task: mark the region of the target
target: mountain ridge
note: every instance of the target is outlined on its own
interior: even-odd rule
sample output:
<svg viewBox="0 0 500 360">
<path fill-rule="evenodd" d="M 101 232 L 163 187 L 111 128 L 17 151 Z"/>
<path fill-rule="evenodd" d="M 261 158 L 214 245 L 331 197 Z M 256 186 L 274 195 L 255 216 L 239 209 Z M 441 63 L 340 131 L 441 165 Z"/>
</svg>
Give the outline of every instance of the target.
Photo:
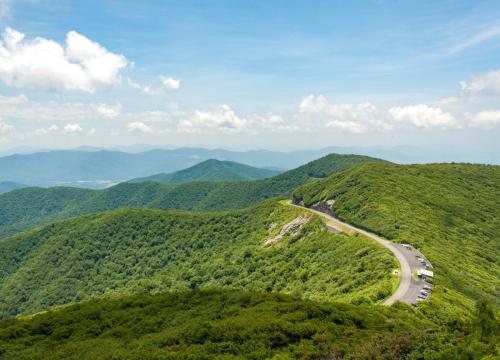
<svg viewBox="0 0 500 360">
<path fill-rule="evenodd" d="M 213 159 L 208 159 L 193 166 L 173 173 L 162 173 L 140 178 L 133 179 L 127 182 L 134 183 L 152 181 L 164 183 L 177 183 L 193 181 L 225 181 L 248 180 L 254 180 L 266 178 L 274 176 L 281 172 L 268 169 L 258 168 L 232 161 L 228 161 Z"/>
</svg>

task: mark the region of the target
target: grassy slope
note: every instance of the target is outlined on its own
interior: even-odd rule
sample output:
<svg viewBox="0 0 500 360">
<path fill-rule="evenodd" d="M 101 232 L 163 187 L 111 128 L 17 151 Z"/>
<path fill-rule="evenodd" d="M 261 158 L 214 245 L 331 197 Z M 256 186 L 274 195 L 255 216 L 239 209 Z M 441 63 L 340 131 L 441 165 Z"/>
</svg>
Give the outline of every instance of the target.
<svg viewBox="0 0 500 360">
<path fill-rule="evenodd" d="M 137 183 L 151 181 L 165 183 L 177 183 L 193 181 L 224 181 L 247 180 L 256 180 L 271 177 L 276 175 L 280 172 L 272 170 L 258 168 L 230 161 L 223 161 L 210 159 L 183 170 L 168 174 L 160 174 L 134 179 L 128 182 Z"/>
<path fill-rule="evenodd" d="M 147 291 L 174 290 L 203 287 L 233 288 L 264 291 L 278 291 L 317 300 L 342 300 L 354 302 L 377 302 L 392 292 L 391 271 L 397 266 L 388 251 L 372 241 L 360 236 L 350 237 L 327 233 L 319 217 L 314 217 L 301 231 L 297 237 L 287 236 L 279 243 L 266 249 L 261 245 L 270 236 L 269 229 L 272 223 L 277 224 L 270 235 L 276 235 L 286 223 L 304 211 L 269 200 L 247 209 L 223 213 L 204 213 L 170 212 L 142 209 L 122 209 L 52 224 L 41 229 L 21 234 L 0 241 L 0 318 L 47 309 L 53 306 L 98 296 Z"/>
<path fill-rule="evenodd" d="M 235 291 L 206 290 L 173 294 L 143 295 L 115 299 L 95 300 L 59 309 L 27 319 L 0 322 L 0 358 L 5 359 L 184 359 L 356 359 L 402 359 L 415 347 L 426 325 L 409 310 L 341 304 L 323 304 L 295 299 L 282 294 L 270 294 Z"/>
<path fill-rule="evenodd" d="M 313 178 L 324 177 L 330 174 L 347 169 L 362 163 L 380 161 L 380 160 L 364 156 L 332 154 L 295 169 L 271 178 L 251 181 L 221 182 L 193 182 L 178 184 L 143 183 L 139 184 L 125 183 L 103 190 L 93 190 L 59 187 L 46 189 L 38 188 L 28 188 L 0 195 L 0 238 L 59 219 L 65 219 L 75 216 L 124 207 L 141 207 L 162 209 L 193 210 L 224 210 L 244 208 L 255 202 L 272 197 L 287 195 L 296 187 L 309 181 Z"/>
<path fill-rule="evenodd" d="M 434 264 L 437 285 L 435 294 L 425 306 L 438 310 L 453 305 L 471 306 L 469 299 L 477 299 L 482 296 L 489 296 L 498 306 L 500 297 L 500 224 L 498 220 L 500 215 L 500 167 L 496 166 L 461 164 L 437 164 L 405 166 L 390 164 L 367 164 L 359 167 L 304 186 L 296 190 L 293 195 L 296 200 L 302 200 L 308 205 L 324 199 L 335 199 L 336 214 L 339 218 L 381 234 L 394 241 L 409 242 L 417 246 Z"/>
</svg>

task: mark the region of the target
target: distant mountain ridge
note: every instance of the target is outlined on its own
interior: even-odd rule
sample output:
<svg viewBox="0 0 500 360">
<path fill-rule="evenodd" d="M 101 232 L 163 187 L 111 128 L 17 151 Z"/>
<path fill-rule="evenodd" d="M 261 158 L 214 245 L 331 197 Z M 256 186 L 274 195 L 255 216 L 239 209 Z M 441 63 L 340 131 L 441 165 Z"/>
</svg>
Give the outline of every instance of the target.
<svg viewBox="0 0 500 360">
<path fill-rule="evenodd" d="M 155 182 L 135 183 L 122 183 L 103 190 L 95 190 L 67 187 L 39 188 L 31 187 L 0 195 L 0 238 L 12 234 L 54 221 L 76 216 L 119 208 L 132 207 L 139 207 L 160 209 L 209 211 L 214 210 L 228 210 L 244 208 L 258 201 L 270 198 L 289 195 L 293 189 L 312 180 L 345 170 L 367 162 L 385 162 L 381 160 L 364 156 L 331 154 L 292 170 L 267 179 L 244 181 L 224 181 L 218 182 L 198 181 L 173 184 L 164 184 Z"/>
<path fill-rule="evenodd" d="M 0 157 L 0 181 L 10 181 L 23 183 L 32 186 L 74 186 L 90 188 L 102 188 L 132 179 L 162 173 L 171 173 L 188 168 L 206 160 L 213 159 L 236 162 L 255 167 L 271 167 L 283 169 L 291 169 L 328 154 L 328 150 L 306 150 L 287 153 L 263 150 L 241 152 L 217 149 L 213 150 L 197 148 L 181 148 L 177 149 L 162 149 L 150 150 L 139 153 L 130 153 L 106 150 L 89 151 L 62 150 L 22 154 L 17 154 Z"/>
<path fill-rule="evenodd" d="M 0 182 L 0 194 L 15 190 L 27 187 L 27 185 L 15 182 L 9 181 L 4 181 Z"/>
<path fill-rule="evenodd" d="M 254 180 L 266 178 L 274 176 L 280 173 L 280 171 L 258 168 L 230 161 L 224 161 L 213 159 L 208 159 L 189 168 L 172 173 L 167 174 L 163 173 L 141 178 L 132 179 L 128 182 L 134 183 L 138 183 L 150 181 L 165 183 L 179 183 L 193 181 L 219 181 L 242 180 Z"/>
</svg>

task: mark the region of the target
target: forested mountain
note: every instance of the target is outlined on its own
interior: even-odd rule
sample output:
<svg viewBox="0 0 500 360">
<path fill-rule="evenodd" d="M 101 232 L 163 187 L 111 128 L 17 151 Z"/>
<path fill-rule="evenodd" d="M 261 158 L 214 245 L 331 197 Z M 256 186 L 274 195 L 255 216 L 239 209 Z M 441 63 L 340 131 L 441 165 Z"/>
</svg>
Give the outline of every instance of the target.
<svg viewBox="0 0 500 360">
<path fill-rule="evenodd" d="M 263 199 L 290 194 L 293 189 L 315 178 L 324 177 L 332 173 L 342 171 L 366 162 L 381 162 L 382 160 L 363 156 L 331 154 L 300 167 L 270 178 L 251 181 L 217 182 L 191 182 L 176 184 L 163 184 L 150 182 L 142 183 L 123 183 L 104 190 L 94 190 L 58 187 L 50 188 L 27 188 L 0 195 L 0 238 L 24 230 L 56 220 L 101 211 L 126 207 L 141 207 L 161 209 L 194 210 L 227 210 L 243 208 Z"/>
<path fill-rule="evenodd" d="M 4 182 L 0 182 L 0 194 L 25 187 L 26 187 L 26 185 L 19 183 L 8 181 L 2 181 Z"/>
<path fill-rule="evenodd" d="M 0 322 L 0 357 L 10 360 L 39 359 L 263 359 L 403 359 L 410 353 L 411 359 L 419 359 L 424 350 L 430 352 L 429 348 L 418 349 L 419 342 L 425 342 L 428 323 L 409 311 L 393 308 L 358 306 L 336 303 L 323 304 L 296 299 L 282 294 L 216 290 L 205 290 L 170 294 L 142 295 L 90 301 L 59 309 L 30 318 Z M 454 358 L 457 352 L 452 343 L 446 347 L 448 359 Z"/>
<path fill-rule="evenodd" d="M 11 317 L 21 313 L 30 313 L 47 309 L 52 306 L 100 296 L 151 291 L 203 288 L 235 288 L 262 291 L 277 291 L 318 300 L 339 300 L 370 303 L 377 302 L 390 295 L 396 279 L 391 271 L 398 266 L 388 251 L 372 241 L 361 236 L 351 237 L 327 233 L 318 217 L 305 218 L 304 224 L 278 237 L 284 225 L 304 214 L 304 210 L 281 204 L 275 200 L 268 200 L 247 209 L 220 213 L 169 212 L 145 209 L 123 209 L 81 217 L 53 224 L 0 241 L 0 318 Z"/>
<path fill-rule="evenodd" d="M 430 301 L 422 305 L 430 311 L 446 311 L 455 306 L 464 309 L 471 308 L 471 300 L 476 300 L 483 296 L 488 297 L 498 306 L 500 297 L 500 201 L 500 167 L 489 165 L 455 164 L 404 165 L 387 164 L 366 164 L 345 172 L 333 175 L 325 179 L 307 184 L 294 191 L 293 197 L 296 202 L 303 201 L 307 206 L 323 200 L 334 199 L 334 213 L 341 219 L 380 234 L 396 242 L 410 242 L 425 254 L 434 266 L 436 287 Z M 450 320 L 443 314 L 444 321 Z"/>
<path fill-rule="evenodd" d="M 231 161 L 263 168 L 292 169 L 335 151 L 326 149 L 285 152 L 279 152 L 262 150 L 241 152 L 217 149 L 213 150 L 198 148 L 180 148 L 178 149 L 155 149 L 137 153 L 95 149 L 91 151 L 63 150 L 40 152 L 29 154 L 17 154 L 0 157 L 0 181 L 11 181 L 18 182 L 32 186 L 74 186 L 92 188 L 101 188 L 139 177 L 149 176 L 154 174 L 175 172 L 195 165 L 206 160 L 213 159 Z"/>
<path fill-rule="evenodd" d="M 1 196 L 0 219 L 10 216 L 2 229 L 12 231 L 30 227 L 43 215 L 46 222 L 79 214 L 129 206 L 205 208 L 243 207 L 261 197 L 291 194 L 294 201 L 309 205 L 332 198 L 336 217 L 380 234 L 391 240 L 413 244 L 433 263 L 435 276 L 431 297 L 414 308 L 400 303 L 387 308 L 376 305 L 397 287 L 394 256 L 367 237 L 327 233 L 321 219 L 300 208 L 288 206 L 273 198 L 248 208 L 223 212 L 187 212 L 146 209 L 119 209 L 58 222 L 0 240 L 0 317 L 5 318 L 52 308 L 48 313 L 0 322 L 0 357 L 8 359 L 96 357 L 97 348 L 101 357 L 137 357 L 148 358 L 238 358 L 251 353 L 254 359 L 335 357 L 349 359 L 493 359 L 498 338 L 499 224 L 500 166 L 461 164 L 397 165 L 368 158 L 331 155 L 292 171 L 259 181 L 120 184 L 104 191 L 64 188 L 18 190 Z M 352 303 L 314 303 L 303 299 Z M 88 299 L 93 301 L 57 307 Z M 287 293 L 295 297 L 267 293 L 263 292 Z M 289 226 L 299 219 L 301 226 Z M 165 290 L 174 292 L 151 295 Z"/>
<path fill-rule="evenodd" d="M 271 177 L 280 173 L 278 171 L 253 167 L 235 162 L 210 159 L 183 170 L 168 174 L 158 174 L 146 177 L 133 179 L 128 182 L 137 183 L 151 181 L 165 183 L 177 183 L 193 181 L 219 181 L 242 180 L 256 180 Z"/>
</svg>

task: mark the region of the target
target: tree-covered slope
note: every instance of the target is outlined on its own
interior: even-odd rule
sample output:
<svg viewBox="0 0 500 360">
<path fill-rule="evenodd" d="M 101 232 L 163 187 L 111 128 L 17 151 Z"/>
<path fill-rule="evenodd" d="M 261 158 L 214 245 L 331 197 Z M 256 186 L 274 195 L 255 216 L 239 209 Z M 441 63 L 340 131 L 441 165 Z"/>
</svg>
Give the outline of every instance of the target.
<svg viewBox="0 0 500 360">
<path fill-rule="evenodd" d="M 27 188 L 0 195 L 0 238 L 59 219 L 65 219 L 74 216 L 124 207 L 139 207 L 163 209 L 192 210 L 226 210 L 244 208 L 258 201 L 272 197 L 288 195 L 293 189 L 315 178 L 322 177 L 368 162 L 379 162 L 383 160 L 362 156 L 332 154 L 295 169 L 267 179 L 248 181 L 220 182 L 190 182 L 178 184 L 142 183 L 123 183 L 104 190 L 91 190 L 59 187 L 51 188 Z"/>
<path fill-rule="evenodd" d="M 286 295 L 236 291 L 205 290 L 151 295 L 140 295 L 84 302 L 28 318 L 0 322 L 0 357 L 7 360 L 42 359 L 257 359 L 403 359 L 413 352 L 424 333 L 426 322 L 420 319 L 410 311 L 391 308 L 356 306 L 336 303 L 324 304 L 296 299 Z"/>
<path fill-rule="evenodd" d="M 47 309 L 53 306 L 98 296 L 146 291 L 174 290 L 211 287 L 283 292 L 318 300 L 341 300 L 355 302 L 377 302 L 391 294 L 394 283 L 392 271 L 397 265 L 389 252 L 369 239 L 359 236 L 350 237 L 328 233 L 318 217 L 312 217 L 296 235 L 289 233 L 276 243 L 266 246 L 265 242 L 278 234 L 285 225 L 307 211 L 290 207 L 272 199 L 247 209 L 220 213 L 169 212 L 145 209 L 123 209 L 81 217 L 53 224 L 0 241 L 0 318 Z"/>
<path fill-rule="evenodd" d="M 254 180 L 268 178 L 280 173 L 273 170 L 258 168 L 230 161 L 222 161 L 213 159 L 209 159 L 186 169 L 167 174 L 159 174 L 146 177 L 138 178 L 128 181 L 134 183 L 138 183 L 150 181 L 165 183 L 177 183 L 195 181 L 217 181 Z"/>
<path fill-rule="evenodd" d="M 487 165 L 457 164 L 436 164 L 407 166 L 390 164 L 367 164 L 303 186 L 293 192 L 294 201 L 302 201 L 309 206 L 321 200 L 333 199 L 336 216 L 348 222 L 380 234 L 394 241 L 412 243 L 427 256 L 434 266 L 436 287 L 430 301 L 424 305 L 434 309 L 444 309 L 449 305 L 471 306 L 467 299 L 477 299 L 483 296 L 490 297 L 498 307 L 500 296 L 500 167 Z"/>
</svg>

